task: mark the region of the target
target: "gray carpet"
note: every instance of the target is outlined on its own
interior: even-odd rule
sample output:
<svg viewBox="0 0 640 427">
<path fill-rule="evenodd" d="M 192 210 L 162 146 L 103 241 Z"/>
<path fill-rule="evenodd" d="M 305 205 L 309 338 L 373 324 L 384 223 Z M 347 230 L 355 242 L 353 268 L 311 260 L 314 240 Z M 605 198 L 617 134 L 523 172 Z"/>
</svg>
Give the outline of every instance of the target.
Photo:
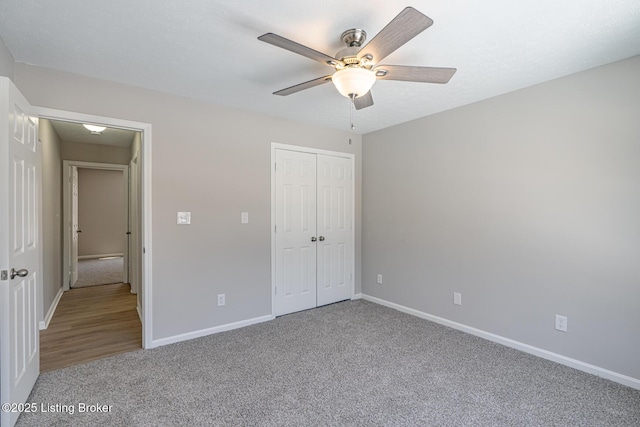
<svg viewBox="0 0 640 427">
<path fill-rule="evenodd" d="M 24 413 L 17 426 L 149 426 L 579 426 L 640 426 L 640 391 L 505 347 L 452 329 L 365 301 L 350 301 L 286 316 L 262 324 L 150 350 L 142 350 L 43 374 L 38 380 L 30 398 L 30 402 L 73 405 L 76 413 Z M 78 414 L 79 403 L 113 405 L 110 413 Z"/>
<path fill-rule="evenodd" d="M 123 283 L 123 257 L 116 257 L 108 259 L 87 259 L 79 260 L 78 265 L 78 279 L 72 287 L 76 288 L 118 283 Z"/>
</svg>

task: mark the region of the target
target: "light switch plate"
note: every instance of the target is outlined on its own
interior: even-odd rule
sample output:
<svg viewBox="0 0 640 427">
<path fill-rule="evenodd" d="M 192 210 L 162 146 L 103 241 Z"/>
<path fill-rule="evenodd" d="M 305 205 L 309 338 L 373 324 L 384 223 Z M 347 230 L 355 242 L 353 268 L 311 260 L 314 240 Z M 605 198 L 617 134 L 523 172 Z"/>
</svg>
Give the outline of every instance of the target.
<svg viewBox="0 0 640 427">
<path fill-rule="evenodd" d="M 178 212 L 177 215 L 177 224 L 182 225 L 186 225 L 191 224 L 191 212 Z"/>
<path fill-rule="evenodd" d="M 455 292 L 454 293 L 454 304 L 457 305 L 462 305 L 462 298 L 461 293 Z"/>
<path fill-rule="evenodd" d="M 242 224 L 246 224 L 249 223 L 249 216 L 248 212 L 242 212 L 241 215 L 241 222 Z"/>
</svg>

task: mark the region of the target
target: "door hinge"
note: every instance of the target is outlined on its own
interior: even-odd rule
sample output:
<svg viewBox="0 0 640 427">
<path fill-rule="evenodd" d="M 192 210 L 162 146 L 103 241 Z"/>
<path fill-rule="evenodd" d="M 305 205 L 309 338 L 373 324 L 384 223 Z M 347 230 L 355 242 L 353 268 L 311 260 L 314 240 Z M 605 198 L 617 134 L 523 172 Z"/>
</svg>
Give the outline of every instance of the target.
<svg viewBox="0 0 640 427">
<path fill-rule="evenodd" d="M 277 163 L 274 163 L 274 171 L 277 171 Z"/>
<path fill-rule="evenodd" d="M 6 270 L 2 270 L 0 273 L 0 280 L 4 281 L 7 280 L 8 280 L 8 271 Z"/>
</svg>

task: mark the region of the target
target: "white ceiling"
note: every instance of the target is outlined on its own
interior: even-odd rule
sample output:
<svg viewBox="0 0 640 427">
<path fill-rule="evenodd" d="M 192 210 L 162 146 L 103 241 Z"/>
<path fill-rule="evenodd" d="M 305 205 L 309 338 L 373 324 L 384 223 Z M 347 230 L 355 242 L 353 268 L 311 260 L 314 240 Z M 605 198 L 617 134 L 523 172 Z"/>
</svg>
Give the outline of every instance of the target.
<svg viewBox="0 0 640 427">
<path fill-rule="evenodd" d="M 98 135 L 90 133 L 82 124 L 70 122 L 50 120 L 53 127 L 61 141 L 80 143 L 86 143 L 119 147 L 128 148 L 130 147 L 136 132 L 129 130 L 113 128 L 107 128 Z"/>
<path fill-rule="evenodd" d="M 339 37 L 344 30 L 356 27 L 366 29 L 370 39 L 406 6 L 413 6 L 434 20 L 435 24 L 386 58 L 385 64 L 455 67 L 458 71 L 447 85 L 385 81 L 378 81 L 373 88 L 374 106 L 354 113 L 356 132 L 365 133 L 640 54 L 640 0 L 496 0 L 489 2 L 470 0 L 431 1 L 416 0 L 411 3 L 385 0 L 367 0 L 307 2 L 298 0 L 191 0 L 187 2 L 171 0 L 58 0 L 54 2 L 37 0 L 2 0 L 0 4 L 0 35 L 17 61 L 133 85 L 243 109 L 339 129 L 349 129 L 349 103 L 330 83 L 285 97 L 273 96 L 274 91 L 328 74 L 332 69 L 314 61 L 257 40 L 258 35 L 272 32 L 333 56 L 342 47 Z"/>
</svg>

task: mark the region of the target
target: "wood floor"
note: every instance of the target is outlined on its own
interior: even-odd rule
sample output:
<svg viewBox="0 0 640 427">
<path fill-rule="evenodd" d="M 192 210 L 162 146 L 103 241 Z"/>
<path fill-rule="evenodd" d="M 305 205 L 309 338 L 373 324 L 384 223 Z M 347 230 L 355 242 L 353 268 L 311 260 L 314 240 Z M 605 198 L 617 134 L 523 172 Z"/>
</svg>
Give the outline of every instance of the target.
<svg viewBox="0 0 640 427">
<path fill-rule="evenodd" d="M 136 308 L 136 295 L 130 293 L 130 286 L 123 283 L 74 289 L 65 292 L 47 329 L 40 331 L 40 371 L 45 372 L 125 352 L 141 349 L 141 324 Z"/>
</svg>

